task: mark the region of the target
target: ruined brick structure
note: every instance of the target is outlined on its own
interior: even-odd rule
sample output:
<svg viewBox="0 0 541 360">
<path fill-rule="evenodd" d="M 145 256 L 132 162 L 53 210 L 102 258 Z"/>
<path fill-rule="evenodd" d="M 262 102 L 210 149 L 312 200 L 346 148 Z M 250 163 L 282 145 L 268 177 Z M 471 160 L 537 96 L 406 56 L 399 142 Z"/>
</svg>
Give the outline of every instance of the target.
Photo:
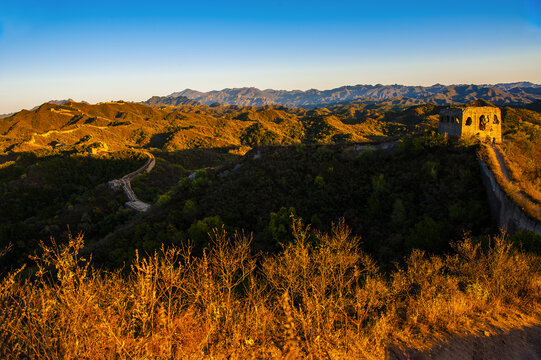
<svg viewBox="0 0 541 360">
<path fill-rule="evenodd" d="M 452 107 L 446 108 L 440 111 L 438 133 L 445 133 L 451 136 L 478 136 L 483 140 L 487 140 L 498 143 L 502 141 L 501 124 L 501 112 L 499 108 L 490 106 L 476 107 Z"/>
</svg>

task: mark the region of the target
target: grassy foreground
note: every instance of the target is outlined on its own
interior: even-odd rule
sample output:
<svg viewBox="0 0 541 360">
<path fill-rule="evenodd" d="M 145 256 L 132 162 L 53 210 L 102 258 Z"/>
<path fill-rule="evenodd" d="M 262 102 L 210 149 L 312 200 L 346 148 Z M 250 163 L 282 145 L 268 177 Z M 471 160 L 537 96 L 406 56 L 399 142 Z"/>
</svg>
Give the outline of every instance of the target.
<svg viewBox="0 0 541 360">
<path fill-rule="evenodd" d="M 333 226 L 331 233 L 311 237 L 299 221 L 295 221 L 293 231 L 295 240 L 276 255 L 253 255 L 250 250 L 250 238 L 242 234 L 227 235 L 224 231 L 215 231 L 213 247 L 201 257 L 191 256 L 189 247 L 165 249 L 149 257 L 138 257 L 127 273 L 98 271 L 76 254 L 83 245 L 82 235 L 74 238 L 65 246 L 43 246 L 43 254 L 36 258 L 38 269 L 32 280 L 19 280 L 15 274 L 4 277 L 0 283 L 0 358 L 82 359 L 297 358 L 357 358 L 382 359 L 388 347 L 426 349 L 439 340 L 454 336 L 541 323 L 541 258 L 515 250 L 503 237 L 494 238 L 485 250 L 468 237 L 453 245 L 454 253 L 446 256 L 434 256 L 415 250 L 391 273 L 380 272 L 376 263 L 360 249 L 362 245 L 342 222 Z"/>
</svg>

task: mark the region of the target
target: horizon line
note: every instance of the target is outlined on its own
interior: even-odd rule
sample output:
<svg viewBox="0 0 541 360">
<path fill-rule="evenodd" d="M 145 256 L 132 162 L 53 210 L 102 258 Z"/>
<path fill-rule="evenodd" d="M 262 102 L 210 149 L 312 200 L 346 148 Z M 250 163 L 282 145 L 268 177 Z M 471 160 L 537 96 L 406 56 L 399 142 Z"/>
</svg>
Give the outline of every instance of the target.
<svg viewBox="0 0 541 360">
<path fill-rule="evenodd" d="M 436 86 L 466 86 L 470 85 L 481 86 L 490 86 L 514 84 L 526 83 L 537 86 L 541 86 L 540 84 L 527 80 L 517 80 L 519 81 L 488 83 L 453 83 L 445 84 L 437 82 L 431 85 L 407 85 L 396 83 L 392 84 L 372 83 L 360 83 L 352 85 L 343 85 L 336 87 L 324 89 L 312 88 L 301 89 L 297 88 L 278 88 L 262 88 L 253 86 L 227 87 L 221 89 L 199 90 L 188 88 L 178 91 L 174 91 L 167 95 L 152 95 L 150 98 L 155 96 L 160 97 L 168 97 L 176 93 L 180 93 L 186 91 L 194 91 L 202 93 L 218 92 L 227 90 L 250 89 L 254 89 L 262 91 L 272 90 L 275 91 L 285 91 L 289 92 L 298 91 L 305 92 L 313 90 L 322 91 L 329 91 L 341 88 L 363 86 L 391 86 L 414 87 L 430 88 Z M 83 99 L 79 100 L 70 97 L 66 99 L 50 99 L 38 104 L 29 109 L 24 107 L 16 111 L 0 114 L 3 117 L 18 113 L 19 112 L 24 110 L 31 111 L 44 104 L 59 101 L 71 101 L 83 103 L 87 103 L 91 105 L 95 105 L 100 103 L 124 101 L 126 102 L 141 103 L 149 99 L 141 100 L 122 98 L 114 100 L 100 100 L 95 102 L 91 102 Z"/>
</svg>

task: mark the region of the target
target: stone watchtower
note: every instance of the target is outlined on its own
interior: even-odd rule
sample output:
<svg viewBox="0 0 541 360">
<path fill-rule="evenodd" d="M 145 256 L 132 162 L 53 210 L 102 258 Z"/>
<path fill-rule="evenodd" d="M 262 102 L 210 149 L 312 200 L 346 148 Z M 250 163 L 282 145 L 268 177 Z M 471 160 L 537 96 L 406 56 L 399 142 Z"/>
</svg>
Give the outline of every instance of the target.
<svg viewBox="0 0 541 360">
<path fill-rule="evenodd" d="M 501 123 L 501 112 L 498 107 L 486 106 L 479 107 L 469 106 L 453 107 L 446 108 L 440 111 L 438 131 L 440 134 L 446 133 L 451 136 L 478 136 L 483 140 L 488 139 L 492 142 L 502 142 Z"/>
</svg>

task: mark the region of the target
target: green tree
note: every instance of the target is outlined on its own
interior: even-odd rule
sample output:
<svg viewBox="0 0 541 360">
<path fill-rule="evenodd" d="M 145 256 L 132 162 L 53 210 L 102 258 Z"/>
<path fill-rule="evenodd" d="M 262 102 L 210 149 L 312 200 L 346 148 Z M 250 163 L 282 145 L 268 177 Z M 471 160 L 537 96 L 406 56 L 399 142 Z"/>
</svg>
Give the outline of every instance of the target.
<svg viewBox="0 0 541 360">
<path fill-rule="evenodd" d="M 308 143 L 326 142 L 335 129 L 326 119 L 321 116 L 307 118 L 302 122 L 305 127 L 305 134 L 304 141 Z"/>
<path fill-rule="evenodd" d="M 405 207 L 402 200 L 400 199 L 396 199 L 393 204 L 393 209 L 391 215 L 391 220 L 393 224 L 399 226 L 403 224 L 406 220 L 407 219 L 407 215 Z"/>
<path fill-rule="evenodd" d="M 295 215 L 295 209 L 292 207 L 281 207 L 278 212 L 271 212 L 269 222 L 267 227 L 267 231 L 270 235 L 275 245 L 276 244 L 292 239 L 291 228 L 292 230 L 293 219 Z"/>
<path fill-rule="evenodd" d="M 425 216 L 420 222 L 416 223 L 413 229 L 409 233 L 406 239 L 406 246 L 411 249 L 413 248 L 434 251 L 442 251 L 449 242 L 445 233 L 445 227 L 444 223 L 436 221 L 429 216 Z"/>
<path fill-rule="evenodd" d="M 323 177 L 321 176 L 316 176 L 314 180 L 314 184 L 318 187 L 320 188 L 324 187 L 325 183 L 325 181 Z"/>
<path fill-rule="evenodd" d="M 206 246 L 210 238 L 209 235 L 212 231 L 214 229 L 222 227 L 224 224 L 220 216 L 216 215 L 217 216 L 206 217 L 193 223 L 188 230 L 189 237 L 194 243 L 194 245 L 202 247 Z"/>
<path fill-rule="evenodd" d="M 240 137 L 241 144 L 252 147 L 259 146 L 264 145 L 262 146 L 278 143 L 278 136 L 273 132 L 265 129 L 261 123 L 255 123 L 244 129 Z"/>
</svg>

